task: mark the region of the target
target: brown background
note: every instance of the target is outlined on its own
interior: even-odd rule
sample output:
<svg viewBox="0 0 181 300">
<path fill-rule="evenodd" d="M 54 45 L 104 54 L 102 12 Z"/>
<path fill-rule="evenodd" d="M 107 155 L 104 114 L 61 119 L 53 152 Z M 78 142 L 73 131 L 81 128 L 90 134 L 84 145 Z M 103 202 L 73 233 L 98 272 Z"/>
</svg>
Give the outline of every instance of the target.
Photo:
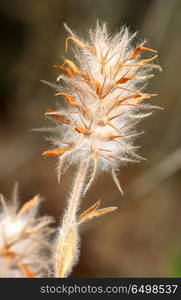
<svg viewBox="0 0 181 300">
<path fill-rule="evenodd" d="M 149 160 L 134 165 L 130 165 L 120 170 L 119 176 L 124 192 L 124 197 L 120 195 L 108 174 L 103 174 L 99 176 L 83 201 L 82 208 L 86 208 L 101 198 L 103 206 L 119 206 L 118 211 L 83 225 L 81 233 L 82 237 L 80 261 L 71 276 L 104 277 L 140 277 L 181 276 L 181 178 L 181 121 L 180 77 L 181 63 L 180 57 L 181 49 L 181 0 L 64 0 L 33 0 L 19 1 L 1 0 L 0 7 L 0 25 L 1 35 L 0 60 L 0 191 L 9 198 L 15 181 L 19 182 L 21 201 L 25 201 L 38 192 L 46 199 L 42 205 L 41 213 L 55 215 L 57 223 L 62 214 L 74 169 L 68 170 L 58 186 L 54 168 L 55 160 L 42 158 L 41 151 L 50 148 L 41 133 L 32 133 L 30 129 L 48 125 L 43 116 L 46 109 L 54 107 L 55 100 L 54 93 L 49 87 L 42 84 L 40 78 L 54 82 L 58 72 L 52 68 L 52 64 L 61 64 L 65 55 L 64 46 L 65 33 L 62 23 L 66 22 L 69 26 L 81 35 L 85 35 L 89 26 L 93 26 L 98 18 L 109 23 L 110 31 L 114 33 L 122 25 L 127 24 L 132 32 L 139 30 L 139 37 L 148 39 L 148 45 L 159 51 L 158 63 L 162 66 L 163 72 L 155 72 L 155 76 L 148 85 L 148 92 L 160 94 L 152 100 L 154 104 L 162 106 L 164 111 L 155 111 L 153 115 L 139 124 L 138 128 L 145 131 L 145 134 L 137 139 L 137 144 L 142 145 L 140 153 Z"/>
</svg>

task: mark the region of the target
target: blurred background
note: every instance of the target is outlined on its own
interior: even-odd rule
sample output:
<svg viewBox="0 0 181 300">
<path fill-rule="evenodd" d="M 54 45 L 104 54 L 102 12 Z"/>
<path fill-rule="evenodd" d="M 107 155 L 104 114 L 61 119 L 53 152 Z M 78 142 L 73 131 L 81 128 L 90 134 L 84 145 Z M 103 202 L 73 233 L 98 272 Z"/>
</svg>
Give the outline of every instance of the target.
<svg viewBox="0 0 181 300">
<path fill-rule="evenodd" d="M 88 193 L 82 204 L 82 210 L 87 208 L 101 198 L 103 206 L 118 206 L 118 210 L 99 219 L 93 220 L 82 227 L 81 235 L 82 239 L 80 260 L 71 276 L 76 277 L 175 277 L 181 276 L 181 120 L 180 78 L 181 62 L 180 58 L 181 48 L 181 0 L 175 0 L 59 0 L 25 0 L 0 0 L 0 28 L 1 32 L 0 61 L 0 192 L 9 198 L 15 181 L 19 182 L 20 200 L 24 201 L 29 199 L 35 194 L 39 193 L 45 200 L 42 204 L 41 213 L 55 216 L 57 224 L 65 206 L 67 194 L 75 170 L 69 168 L 58 185 L 55 170 L 55 159 L 42 157 L 41 152 L 51 146 L 45 140 L 42 133 L 32 132 L 31 128 L 38 128 L 49 124 L 44 118 L 45 111 L 49 108 L 54 108 L 55 101 L 54 92 L 51 88 L 41 83 L 40 79 L 55 82 L 57 75 L 57 70 L 52 68 L 52 64 L 61 64 L 65 55 L 71 57 L 71 51 L 65 54 L 64 47 L 64 41 L 66 34 L 62 24 L 64 22 L 80 35 L 85 36 L 88 28 L 93 26 L 98 18 L 108 23 L 110 31 L 114 33 L 123 25 L 127 24 L 132 32 L 139 31 L 138 37 L 148 39 L 148 45 L 159 52 L 158 63 L 163 67 L 163 72 L 155 72 L 155 76 L 149 83 L 147 92 L 160 94 L 152 100 L 154 105 L 163 106 L 163 111 L 155 111 L 153 115 L 139 123 L 138 127 L 146 133 L 137 139 L 137 144 L 142 146 L 139 153 L 147 159 L 139 164 L 132 164 L 120 170 L 119 178 L 125 195 L 121 196 L 109 175 L 105 174 L 100 175 Z"/>
</svg>

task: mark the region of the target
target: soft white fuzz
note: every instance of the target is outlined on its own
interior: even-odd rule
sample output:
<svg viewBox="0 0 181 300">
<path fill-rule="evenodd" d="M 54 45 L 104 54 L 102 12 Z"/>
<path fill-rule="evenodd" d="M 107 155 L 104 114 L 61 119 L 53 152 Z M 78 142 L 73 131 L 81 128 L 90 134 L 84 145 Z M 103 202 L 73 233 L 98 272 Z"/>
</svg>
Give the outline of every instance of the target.
<svg viewBox="0 0 181 300">
<path fill-rule="evenodd" d="M 45 252 L 50 251 L 50 245 L 47 238 L 53 230 L 48 226 L 54 220 L 50 217 L 36 217 L 40 200 L 41 199 L 37 196 L 28 201 L 20 208 L 16 198 L 16 192 L 12 202 L 7 202 L 1 194 L 1 201 L 2 207 L 0 215 L 0 277 L 39 277 L 45 277 L 49 275 L 50 271 L 50 266 Z"/>
<path fill-rule="evenodd" d="M 115 36 L 111 36 L 107 31 L 106 25 L 97 23 L 95 30 L 89 32 L 88 38 L 84 41 L 80 39 L 65 25 L 69 35 L 66 41 L 66 51 L 71 43 L 74 47 L 74 51 L 76 63 L 67 58 L 62 65 L 56 65 L 54 66 L 64 72 L 58 76 L 57 94 L 56 95 L 61 98 L 56 110 L 48 109 L 45 115 L 56 123 L 54 130 L 55 136 L 51 138 L 52 143 L 56 148 L 52 150 L 44 151 L 42 155 L 55 156 L 59 156 L 58 169 L 58 177 L 72 163 L 78 164 L 84 159 L 88 160 L 90 168 L 88 184 L 85 191 L 89 188 L 95 176 L 97 170 L 111 170 L 115 183 L 121 191 L 116 175 L 116 170 L 122 163 L 135 161 L 139 161 L 141 158 L 135 151 L 136 147 L 132 145 L 133 138 L 141 133 L 133 131 L 133 127 L 137 121 L 149 115 L 150 112 L 144 114 L 143 110 L 154 107 L 147 104 L 143 104 L 143 100 L 156 95 L 154 94 L 149 94 L 144 91 L 146 84 L 148 78 L 152 77 L 150 71 L 159 66 L 149 63 L 156 58 L 155 50 L 145 47 L 143 41 L 141 44 L 133 45 L 133 40 L 137 34 L 131 35 L 125 26 Z M 152 58 L 139 58 L 143 52 L 153 53 Z"/>
</svg>

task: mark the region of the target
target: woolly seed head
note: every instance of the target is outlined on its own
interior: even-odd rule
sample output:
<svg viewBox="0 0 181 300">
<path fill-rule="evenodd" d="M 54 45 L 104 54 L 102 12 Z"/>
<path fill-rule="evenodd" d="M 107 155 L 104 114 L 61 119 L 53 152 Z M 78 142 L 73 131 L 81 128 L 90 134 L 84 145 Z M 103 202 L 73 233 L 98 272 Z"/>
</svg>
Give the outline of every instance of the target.
<svg viewBox="0 0 181 300">
<path fill-rule="evenodd" d="M 48 242 L 47 237 L 53 232 L 48 225 L 54 221 L 51 217 L 36 217 L 40 200 L 39 196 L 34 197 L 28 201 L 19 209 L 17 200 L 14 198 L 11 204 L 4 201 L 4 197 L 1 195 L 2 210 L 0 214 L 0 277 L 43 277 L 48 275 L 48 261 L 44 252 L 46 250 L 50 250 L 50 245 Z"/>
<path fill-rule="evenodd" d="M 154 107 L 143 103 L 144 100 L 157 95 L 155 94 L 149 94 L 144 91 L 146 85 L 147 79 L 153 76 L 150 72 L 153 68 L 159 68 L 159 66 L 151 63 L 157 56 L 156 51 L 145 46 L 145 41 L 133 47 L 133 40 L 137 34 L 131 35 L 126 27 L 123 27 L 120 32 L 113 36 L 108 34 L 106 25 L 97 23 L 96 29 L 89 31 L 88 39 L 84 40 L 79 38 L 65 25 L 69 35 L 66 39 L 65 46 L 67 51 L 70 44 L 73 46 L 76 62 L 66 58 L 63 64 L 53 66 L 62 72 L 57 78 L 56 95 L 60 100 L 56 110 L 49 109 L 45 114 L 46 117 L 51 119 L 55 124 L 54 132 L 55 136 L 51 140 L 55 148 L 51 150 L 43 151 L 43 155 L 59 157 L 58 168 L 58 175 L 67 168 L 70 163 L 78 163 L 84 159 L 89 161 L 92 171 L 87 188 L 91 185 L 97 170 L 112 170 L 112 174 L 115 182 L 121 191 L 116 175 L 116 170 L 119 165 L 126 162 L 138 161 L 142 158 L 135 151 L 136 147 L 132 146 L 134 137 L 140 134 L 133 130 L 135 123 L 142 118 L 148 116 L 150 112 L 145 113 L 145 109 L 153 108 Z M 143 52 L 152 54 L 150 58 L 140 58 Z"/>
</svg>

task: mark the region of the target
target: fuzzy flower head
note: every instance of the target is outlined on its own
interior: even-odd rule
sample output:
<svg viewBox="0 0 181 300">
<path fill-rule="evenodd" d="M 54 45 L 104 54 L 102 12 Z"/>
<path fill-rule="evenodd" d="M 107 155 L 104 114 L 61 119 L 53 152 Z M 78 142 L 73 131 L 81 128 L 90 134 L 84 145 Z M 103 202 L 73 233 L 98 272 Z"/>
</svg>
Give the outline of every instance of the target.
<svg viewBox="0 0 181 300">
<path fill-rule="evenodd" d="M 151 63 L 157 56 L 156 51 L 145 46 L 145 41 L 133 47 L 133 40 L 136 34 L 131 35 L 126 27 L 123 27 L 120 32 L 113 36 L 109 35 L 105 24 L 101 25 L 98 22 L 94 31 L 90 30 L 87 40 L 82 40 L 78 37 L 65 25 L 69 35 L 66 40 L 65 47 L 67 52 L 69 44 L 74 46 L 74 51 L 76 62 L 66 58 L 62 65 L 54 65 L 57 69 L 61 70 L 61 74 L 57 77 L 56 96 L 61 98 L 56 110 L 48 110 L 44 115 L 54 121 L 56 125 L 52 130 L 54 131 L 54 137 L 50 138 L 55 148 L 51 150 L 44 151 L 42 155 L 53 156 L 58 156 L 58 176 L 72 163 L 78 164 L 83 160 L 88 160 L 91 172 L 87 188 L 91 185 L 97 170 L 111 170 L 115 182 L 121 191 L 116 175 L 116 170 L 119 165 L 126 162 L 139 161 L 141 157 L 135 152 L 136 148 L 132 145 L 134 137 L 140 134 L 133 130 L 135 123 L 142 118 L 148 116 L 150 112 L 144 113 L 145 109 L 153 108 L 154 107 L 143 103 L 144 100 L 157 95 L 155 94 L 149 94 L 144 91 L 146 85 L 147 79 L 153 76 L 150 72 L 153 68 L 160 68 L 156 65 Z M 150 58 L 140 58 L 143 52 L 153 54 Z"/>
<path fill-rule="evenodd" d="M 19 209 L 16 197 L 14 197 L 12 203 L 7 203 L 2 195 L 1 197 L 2 210 L 0 214 L 0 277 L 43 277 L 48 275 L 49 264 L 46 258 L 45 250 L 50 251 L 50 245 L 48 242 L 47 238 L 52 231 L 48 225 L 53 221 L 51 217 L 36 217 L 37 212 L 40 199 L 38 196 L 33 197 L 32 199 L 28 201 Z"/>
</svg>

